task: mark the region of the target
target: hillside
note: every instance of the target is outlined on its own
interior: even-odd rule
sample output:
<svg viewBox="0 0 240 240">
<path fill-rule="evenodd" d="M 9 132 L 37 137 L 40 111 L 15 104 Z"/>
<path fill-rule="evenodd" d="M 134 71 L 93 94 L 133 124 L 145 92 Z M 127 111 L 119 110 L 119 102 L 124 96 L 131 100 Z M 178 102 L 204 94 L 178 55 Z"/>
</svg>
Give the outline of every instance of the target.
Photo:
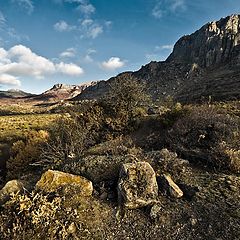
<svg viewBox="0 0 240 240">
<path fill-rule="evenodd" d="M 27 93 L 23 91 L 16 89 L 11 89 L 7 91 L 0 91 L 0 98 L 14 98 L 29 97 L 34 95 L 30 93 Z"/>
<path fill-rule="evenodd" d="M 175 100 L 183 102 L 198 101 L 211 97 L 213 100 L 239 99 L 240 83 L 239 79 L 240 77 L 240 27 L 239 23 L 240 15 L 233 15 L 222 19 L 208 23 L 191 35 L 184 36 L 177 41 L 172 52 L 165 62 L 152 62 L 144 66 L 139 70 L 135 72 L 127 72 L 106 81 L 102 81 L 94 86 L 90 86 L 74 99 L 90 99 L 97 98 L 107 92 L 109 83 L 114 81 L 118 81 L 119 77 L 123 75 L 136 77 L 140 81 L 146 83 L 149 93 L 155 98 L 163 98 L 168 95 L 172 96 Z"/>
</svg>

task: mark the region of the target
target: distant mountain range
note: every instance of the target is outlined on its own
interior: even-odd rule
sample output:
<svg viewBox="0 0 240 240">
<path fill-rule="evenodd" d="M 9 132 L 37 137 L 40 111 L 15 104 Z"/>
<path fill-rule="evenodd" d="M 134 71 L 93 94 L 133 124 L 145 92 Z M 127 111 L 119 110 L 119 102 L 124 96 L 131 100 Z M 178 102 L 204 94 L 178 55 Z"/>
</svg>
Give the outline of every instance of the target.
<svg viewBox="0 0 240 240">
<path fill-rule="evenodd" d="M 194 33 L 190 35 L 184 36 L 177 41 L 172 52 L 166 61 L 156 62 L 151 62 L 135 72 L 126 72 L 121 74 L 106 81 L 101 81 L 80 85 L 72 85 L 56 84 L 49 90 L 39 95 L 33 95 L 19 91 L 14 91 L 0 92 L 0 98 L 12 98 L 21 97 L 28 98 L 28 101 L 57 101 L 67 99 L 78 100 L 99 98 L 109 90 L 109 84 L 120 79 L 120 76 L 128 77 L 133 76 L 141 82 L 146 83 L 148 92 L 155 98 L 164 98 L 171 95 L 175 100 L 182 102 L 194 102 L 208 99 L 219 100 L 240 99 L 240 15 L 231 15 L 218 21 L 214 21 L 206 24 Z"/>
<path fill-rule="evenodd" d="M 32 94 L 19 90 L 14 90 L 16 89 L 5 91 L 0 91 L 0 100 L 4 101 L 6 103 L 29 103 L 33 102 L 33 103 L 37 102 L 39 103 L 44 102 L 42 103 L 53 102 L 58 102 L 62 100 L 72 99 L 73 98 L 78 95 L 88 87 L 93 85 L 97 83 L 93 82 L 92 82 L 91 83 L 79 85 L 78 85 L 56 84 L 50 89 L 46 91 L 41 94 Z"/>
</svg>

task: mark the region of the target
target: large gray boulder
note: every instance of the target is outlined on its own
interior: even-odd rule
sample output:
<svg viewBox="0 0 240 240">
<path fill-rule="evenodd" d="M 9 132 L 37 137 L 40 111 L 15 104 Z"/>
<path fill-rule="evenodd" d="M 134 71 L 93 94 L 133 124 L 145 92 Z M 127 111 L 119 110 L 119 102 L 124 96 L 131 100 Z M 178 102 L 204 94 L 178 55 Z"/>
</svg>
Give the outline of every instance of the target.
<svg viewBox="0 0 240 240">
<path fill-rule="evenodd" d="M 134 209 L 146 206 L 155 203 L 158 196 L 158 187 L 156 179 L 156 175 L 153 169 L 149 163 L 145 162 L 139 162 L 137 163 L 131 163 L 123 164 L 120 173 L 118 185 L 118 193 L 119 203 L 125 207 L 129 209 Z"/>
</svg>

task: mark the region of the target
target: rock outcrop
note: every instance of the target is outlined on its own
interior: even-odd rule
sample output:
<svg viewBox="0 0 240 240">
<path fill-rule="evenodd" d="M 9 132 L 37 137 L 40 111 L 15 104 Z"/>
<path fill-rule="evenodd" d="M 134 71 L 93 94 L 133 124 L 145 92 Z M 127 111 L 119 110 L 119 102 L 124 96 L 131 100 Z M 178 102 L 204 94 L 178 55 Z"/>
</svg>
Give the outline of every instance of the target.
<svg viewBox="0 0 240 240">
<path fill-rule="evenodd" d="M 146 206 L 155 203 L 158 195 L 158 187 L 155 173 L 153 169 L 149 163 L 145 162 L 140 162 L 134 163 L 123 164 L 122 168 L 120 172 L 118 187 L 119 203 L 124 205 L 127 209 L 134 209 Z"/>
<path fill-rule="evenodd" d="M 37 182 L 36 187 L 37 190 L 40 190 L 44 192 L 49 193 L 55 192 L 60 190 L 67 191 L 67 192 L 72 189 L 71 188 L 78 192 L 79 195 L 84 196 L 91 196 L 93 191 L 93 187 L 92 182 L 83 177 L 70 174 L 58 171 L 48 170 L 42 175 L 41 179 Z"/>
<path fill-rule="evenodd" d="M 240 50 L 236 47 L 240 45 L 240 24 L 239 15 L 233 15 L 226 18 L 216 21 L 211 22 L 203 26 L 202 28 L 191 35 L 185 36 L 178 40 L 174 47 L 172 54 L 168 57 L 167 61 L 184 62 L 198 65 L 201 67 L 208 67 L 219 64 L 224 63 L 231 61 L 234 55 Z"/>
</svg>

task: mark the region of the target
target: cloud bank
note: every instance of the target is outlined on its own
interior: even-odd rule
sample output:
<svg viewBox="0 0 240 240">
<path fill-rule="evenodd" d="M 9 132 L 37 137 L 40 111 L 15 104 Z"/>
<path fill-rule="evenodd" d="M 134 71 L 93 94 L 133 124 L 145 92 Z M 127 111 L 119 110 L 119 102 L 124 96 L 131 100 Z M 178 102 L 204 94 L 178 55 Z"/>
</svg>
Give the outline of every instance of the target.
<svg viewBox="0 0 240 240">
<path fill-rule="evenodd" d="M 55 63 L 48 59 L 44 57 L 40 56 L 35 53 L 29 48 L 25 46 L 21 45 L 17 45 L 7 50 L 3 49 L 5 48 L 0 48 L 0 84 L 7 85 L 11 85 L 20 86 L 21 83 L 19 79 L 22 77 L 30 77 L 38 79 L 42 79 L 49 75 L 56 74 L 64 74 L 70 76 L 78 76 L 84 73 L 83 69 L 79 66 L 73 63 L 66 63 L 62 62 L 58 63 Z"/>
</svg>

